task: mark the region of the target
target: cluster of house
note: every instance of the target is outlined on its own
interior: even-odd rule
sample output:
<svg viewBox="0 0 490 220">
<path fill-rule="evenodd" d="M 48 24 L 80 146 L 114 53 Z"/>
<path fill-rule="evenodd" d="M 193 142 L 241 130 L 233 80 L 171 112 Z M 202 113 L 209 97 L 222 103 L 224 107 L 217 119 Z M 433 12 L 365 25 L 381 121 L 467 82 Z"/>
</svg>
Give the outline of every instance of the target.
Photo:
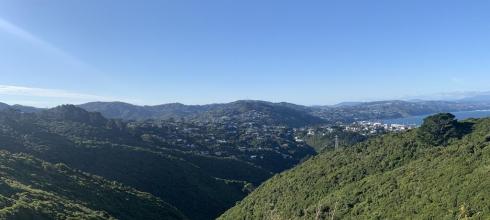
<svg viewBox="0 0 490 220">
<path fill-rule="evenodd" d="M 413 125 L 395 124 L 387 124 L 379 122 L 363 121 L 358 121 L 360 122 L 355 122 L 349 125 L 346 125 L 344 129 L 347 131 L 358 132 L 364 134 L 374 134 L 390 132 L 401 132 L 409 130 L 415 127 Z"/>
<path fill-rule="evenodd" d="M 342 124 L 340 123 L 332 126 L 328 125 L 308 127 L 298 128 L 293 130 L 295 133 L 295 141 L 300 143 L 304 141 L 303 136 L 312 136 L 319 135 L 324 136 L 331 133 L 336 132 L 354 132 L 363 135 L 367 136 L 379 134 L 390 133 L 403 132 L 415 128 L 415 125 L 393 124 L 389 124 L 377 122 L 365 121 L 360 121 L 347 124 Z"/>
<path fill-rule="evenodd" d="M 264 154 L 275 154 L 279 155 L 285 159 L 291 158 L 289 151 L 299 145 L 306 145 L 303 143 L 298 143 L 294 141 L 294 130 L 285 126 L 273 126 L 252 122 L 241 123 L 234 120 L 223 120 L 219 122 L 171 122 L 167 121 L 163 123 L 146 123 L 136 122 L 132 127 L 138 128 L 141 132 L 142 138 L 148 141 L 157 142 L 162 146 L 170 146 L 176 149 L 201 155 L 208 155 L 224 157 L 238 157 L 243 159 L 256 160 L 264 159 Z"/>
</svg>

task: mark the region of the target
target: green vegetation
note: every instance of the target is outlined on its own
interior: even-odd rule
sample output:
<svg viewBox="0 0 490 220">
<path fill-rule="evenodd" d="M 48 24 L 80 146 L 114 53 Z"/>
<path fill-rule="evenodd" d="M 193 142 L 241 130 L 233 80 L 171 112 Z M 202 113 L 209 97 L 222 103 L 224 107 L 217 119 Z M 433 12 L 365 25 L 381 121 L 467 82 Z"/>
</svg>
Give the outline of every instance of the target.
<svg viewBox="0 0 490 220">
<path fill-rule="evenodd" d="M 308 145 L 313 147 L 317 152 L 321 152 L 325 150 L 333 150 L 335 147 L 335 142 L 336 136 L 339 143 L 339 147 L 343 148 L 344 147 L 349 147 L 355 144 L 366 140 L 368 137 L 361 134 L 357 132 L 344 131 L 341 127 L 334 127 L 333 132 L 328 132 L 312 135 L 308 135 L 303 132 L 302 137 Z"/>
<path fill-rule="evenodd" d="M 447 113 L 442 113 L 431 116 L 424 119 L 424 122 L 418 131 L 418 137 L 422 142 L 436 146 L 441 145 L 446 145 L 448 141 L 452 138 L 457 138 L 463 135 L 464 129 L 464 123 L 458 123 L 453 114 Z"/>
<path fill-rule="evenodd" d="M 455 124 L 450 115 L 437 115 L 426 120 L 425 128 L 418 129 L 403 133 L 386 135 L 359 143 L 352 147 L 334 151 L 326 151 L 290 170 L 275 176 L 263 184 L 233 208 L 224 213 L 219 219 L 389 219 L 490 219 L 490 119 L 470 120 Z M 431 144 L 419 138 L 425 132 L 431 136 L 434 127 L 444 128 L 440 139 L 429 138 Z M 458 138 L 453 135 L 453 126 L 462 124 L 465 130 Z M 442 143 L 446 146 L 434 146 L 433 143 Z"/>
<path fill-rule="evenodd" d="M 194 127 L 185 127 L 182 123 L 158 122 L 130 123 L 105 118 L 99 113 L 92 113 L 71 105 L 66 105 L 36 113 L 24 113 L 12 110 L 0 111 L 0 150 L 6 150 L 12 153 L 25 153 L 53 164 L 61 163 L 78 170 L 100 176 L 110 181 L 115 181 L 153 195 L 173 206 L 190 219 L 213 219 L 243 198 L 255 187 L 273 175 L 298 163 L 303 156 L 315 152 L 309 147 L 298 146 L 290 142 L 291 136 L 270 138 L 268 145 L 261 143 L 257 146 L 252 143 L 253 137 L 249 136 L 237 143 L 228 140 L 233 140 L 235 136 L 219 133 L 227 130 L 228 124 L 218 129 L 215 124 L 203 126 L 203 131 L 194 131 Z M 221 145 L 216 145 L 219 151 L 224 153 L 222 157 L 208 154 L 197 154 L 214 146 L 204 141 L 212 135 L 216 136 L 213 143 L 219 140 L 225 142 Z M 247 155 L 260 153 L 259 148 L 262 148 L 264 159 L 256 159 L 257 163 Z M 237 144 L 245 148 L 243 152 L 237 149 Z M 284 143 L 291 143 L 286 147 L 277 147 Z M 275 161 L 285 162 L 274 166 Z M 265 168 L 256 164 L 271 165 Z M 196 147 L 188 148 L 191 144 Z"/>
<path fill-rule="evenodd" d="M 99 175 L 107 179 L 117 181 L 142 191 L 150 193 L 171 204 L 191 218 L 198 219 L 211 219 L 223 211 L 245 195 L 241 187 L 216 178 L 195 164 L 177 156 L 178 152 L 174 153 L 167 153 L 163 150 L 158 151 L 147 145 L 123 131 L 116 128 L 106 127 L 111 124 L 97 113 L 91 113 L 69 106 L 65 106 L 36 115 L 32 114 L 21 114 L 17 112 L 3 112 L 0 116 L 0 138 L 1 148 L 15 153 L 27 153 L 52 163 L 64 163 L 71 167 L 93 174 Z M 202 159 L 198 161 L 202 166 L 214 162 L 210 159 L 206 160 Z M 251 166 L 237 161 L 243 166 Z M 231 169 L 240 165 L 234 165 Z M 222 163 L 226 164 L 226 159 Z"/>
<path fill-rule="evenodd" d="M 177 209 L 150 194 L 141 192 L 113 181 L 108 181 L 100 177 L 74 170 L 63 164 L 51 164 L 25 154 L 12 154 L 5 151 L 0 151 L 0 219 L 168 219 L 172 220 L 187 219 Z"/>
</svg>

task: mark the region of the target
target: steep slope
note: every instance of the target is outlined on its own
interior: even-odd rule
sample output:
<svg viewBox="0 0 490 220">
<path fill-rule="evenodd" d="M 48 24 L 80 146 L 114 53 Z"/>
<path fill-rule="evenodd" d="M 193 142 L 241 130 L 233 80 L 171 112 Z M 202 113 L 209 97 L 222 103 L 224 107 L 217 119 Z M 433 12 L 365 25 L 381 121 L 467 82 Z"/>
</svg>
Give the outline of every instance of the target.
<svg viewBox="0 0 490 220">
<path fill-rule="evenodd" d="M 0 219 L 7 219 L 135 219 L 186 219 L 183 215 L 170 205 L 149 194 L 141 192 L 115 182 L 111 182 L 99 177 L 73 170 L 63 164 L 51 164 L 25 154 L 12 154 L 6 151 L 0 151 Z"/>
<path fill-rule="evenodd" d="M 454 219 L 468 217 L 479 219 L 486 219 L 490 218 L 490 153 L 490 118 L 465 122 L 465 126 L 471 125 L 472 132 L 459 139 L 449 139 L 446 146 L 433 146 L 420 141 L 416 130 L 401 134 L 393 134 L 374 139 L 358 144 L 354 147 L 335 151 L 325 152 L 289 171 L 277 175 L 262 185 L 242 201 L 222 215 L 220 219 L 402 219 Z"/>
</svg>

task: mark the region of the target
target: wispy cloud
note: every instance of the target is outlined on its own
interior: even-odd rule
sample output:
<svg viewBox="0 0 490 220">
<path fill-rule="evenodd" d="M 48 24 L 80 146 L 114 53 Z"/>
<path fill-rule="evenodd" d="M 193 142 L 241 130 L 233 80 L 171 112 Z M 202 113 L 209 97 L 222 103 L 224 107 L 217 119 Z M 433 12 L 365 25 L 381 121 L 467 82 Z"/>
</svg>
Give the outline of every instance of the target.
<svg viewBox="0 0 490 220">
<path fill-rule="evenodd" d="M 68 58 L 72 60 L 76 60 L 74 58 L 62 50 L 51 44 L 51 43 L 47 42 L 25 30 L 14 24 L 2 18 L 0 18 L 0 30 L 4 30 L 3 31 L 13 35 L 31 44 L 61 56 Z"/>
<path fill-rule="evenodd" d="M 5 19 L 0 17 L 0 31 L 8 33 L 34 46 L 52 54 L 59 58 L 61 62 L 67 63 L 74 66 L 78 68 L 82 68 L 85 70 L 95 73 L 101 73 L 101 71 L 86 63 L 80 59 L 72 55 L 64 50 L 41 38 Z"/>
<path fill-rule="evenodd" d="M 75 104 L 91 101 L 107 101 L 122 100 L 117 98 L 88 94 L 56 89 L 41 88 L 13 85 L 0 85 L 0 101 L 5 102 L 9 102 L 13 104 L 28 104 L 36 106 L 44 107 L 70 103 Z M 71 68 L 78 71 L 97 75 L 101 81 L 107 75 L 101 71 L 53 44 L 17 25 L 4 18 L 0 17 L 0 32 L 5 32 L 30 45 L 35 49 L 39 49 L 47 53 L 47 55 L 56 58 L 57 62 L 67 64 Z M 133 102 L 137 102 L 137 100 L 132 100 Z M 66 69 L 68 72 L 70 69 Z"/>
<path fill-rule="evenodd" d="M 54 98 L 58 98 L 71 99 L 75 101 L 107 101 L 116 100 L 116 99 L 109 97 L 100 96 L 88 94 L 72 92 L 63 90 L 52 89 L 38 88 L 18 86 L 8 85 L 0 85 L 0 95 L 24 96 L 33 97 Z"/>
<path fill-rule="evenodd" d="M 49 43 L 35 36 L 29 32 L 0 17 L 0 29 L 6 32 L 16 36 L 32 44 L 43 47 L 43 48 L 58 52 L 58 53 L 62 53 L 64 52 L 60 50 Z"/>
</svg>

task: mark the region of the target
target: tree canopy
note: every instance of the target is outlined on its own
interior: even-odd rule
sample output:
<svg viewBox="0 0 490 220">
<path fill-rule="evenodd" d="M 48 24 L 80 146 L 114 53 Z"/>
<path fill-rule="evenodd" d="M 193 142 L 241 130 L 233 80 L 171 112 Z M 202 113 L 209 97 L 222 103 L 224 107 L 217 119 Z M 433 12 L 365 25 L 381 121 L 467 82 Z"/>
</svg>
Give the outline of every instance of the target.
<svg viewBox="0 0 490 220">
<path fill-rule="evenodd" d="M 425 118 L 423 123 L 417 133 L 420 140 L 425 143 L 436 146 L 441 145 L 446 145 L 451 138 L 455 138 L 460 137 L 462 133 L 458 122 L 453 114 L 449 113 L 439 113 Z"/>
</svg>

